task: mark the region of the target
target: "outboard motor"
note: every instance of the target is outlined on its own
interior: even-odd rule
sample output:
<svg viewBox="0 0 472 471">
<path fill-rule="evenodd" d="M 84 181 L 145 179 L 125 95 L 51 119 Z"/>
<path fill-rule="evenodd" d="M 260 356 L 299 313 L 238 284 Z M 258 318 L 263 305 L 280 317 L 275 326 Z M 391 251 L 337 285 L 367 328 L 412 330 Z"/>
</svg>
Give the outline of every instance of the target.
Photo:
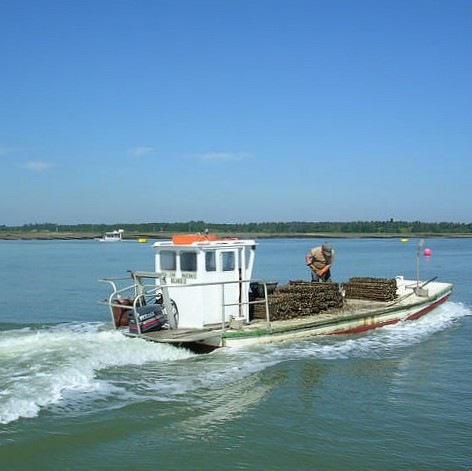
<svg viewBox="0 0 472 471">
<path fill-rule="evenodd" d="M 145 333 L 162 330 L 163 329 L 168 328 L 167 317 L 163 311 L 162 305 L 157 304 L 146 306 L 136 308 L 136 317 L 131 309 L 129 312 L 129 331 L 132 333 L 139 334 L 137 323 L 138 323 L 141 333 Z"/>
</svg>

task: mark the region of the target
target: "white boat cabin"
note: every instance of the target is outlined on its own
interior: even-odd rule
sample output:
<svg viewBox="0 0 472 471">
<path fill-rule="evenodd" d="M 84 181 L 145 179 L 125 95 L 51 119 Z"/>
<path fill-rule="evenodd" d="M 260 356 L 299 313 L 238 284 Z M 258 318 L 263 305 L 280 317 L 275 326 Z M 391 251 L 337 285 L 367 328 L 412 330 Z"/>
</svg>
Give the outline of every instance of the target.
<svg viewBox="0 0 472 471">
<path fill-rule="evenodd" d="M 219 238 L 209 235 L 181 235 L 173 237 L 172 241 L 160 241 L 153 244 L 155 251 L 155 271 L 165 277 L 169 295 L 176 305 L 178 312 L 178 328 L 202 328 L 234 319 L 249 322 L 249 282 L 251 278 L 254 264 L 256 244 L 255 240 L 241 240 L 233 238 Z"/>
</svg>

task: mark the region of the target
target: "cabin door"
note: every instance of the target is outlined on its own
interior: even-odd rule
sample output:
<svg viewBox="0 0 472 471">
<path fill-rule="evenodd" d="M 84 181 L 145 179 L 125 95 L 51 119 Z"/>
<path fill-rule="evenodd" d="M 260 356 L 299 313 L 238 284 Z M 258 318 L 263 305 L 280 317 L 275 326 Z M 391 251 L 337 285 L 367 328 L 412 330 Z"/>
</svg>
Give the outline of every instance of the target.
<svg viewBox="0 0 472 471">
<path fill-rule="evenodd" d="M 223 281 L 228 281 L 235 282 L 226 284 L 224 288 L 225 318 L 228 320 L 230 316 L 239 317 L 240 313 L 240 308 L 239 304 L 241 300 L 240 283 L 236 283 L 241 279 L 241 267 L 240 250 L 236 249 L 220 250 L 220 259 L 221 277 Z"/>
</svg>

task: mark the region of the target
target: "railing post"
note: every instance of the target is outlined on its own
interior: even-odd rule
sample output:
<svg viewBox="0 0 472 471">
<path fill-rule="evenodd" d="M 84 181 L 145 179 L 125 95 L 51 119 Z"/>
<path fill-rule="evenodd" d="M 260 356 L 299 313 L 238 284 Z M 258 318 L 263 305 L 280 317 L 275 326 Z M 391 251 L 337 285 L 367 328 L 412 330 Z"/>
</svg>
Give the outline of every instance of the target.
<svg viewBox="0 0 472 471">
<path fill-rule="evenodd" d="M 116 330 L 117 328 L 115 318 L 112 305 L 113 299 L 117 292 L 117 288 L 115 283 L 114 282 L 110 280 L 106 280 L 105 282 L 109 283 L 112 287 L 112 293 L 109 295 L 108 300 L 108 304 L 111 316 L 112 322 Z"/>
<path fill-rule="evenodd" d="M 136 309 L 136 306 L 139 299 L 139 296 L 138 296 L 134 299 L 133 304 L 133 315 L 135 319 L 135 322 L 137 330 L 139 336 L 141 336 L 141 328 L 139 320 L 139 316 Z"/>
<path fill-rule="evenodd" d="M 160 287 L 162 292 L 163 304 L 165 308 L 170 328 L 175 330 L 177 327 L 174 315 L 172 302 L 171 301 L 168 290 L 165 277 L 163 275 L 160 279 Z"/>
<path fill-rule="evenodd" d="M 269 305 L 267 289 L 267 285 L 265 281 L 263 281 L 264 291 L 265 304 L 266 310 L 267 330 L 270 334 L 271 330 L 270 313 L 269 309 Z"/>
<path fill-rule="evenodd" d="M 225 294 L 224 296 L 225 289 L 225 285 L 223 282 L 221 285 L 221 313 L 222 329 L 223 333 L 226 329 L 225 324 Z"/>
</svg>

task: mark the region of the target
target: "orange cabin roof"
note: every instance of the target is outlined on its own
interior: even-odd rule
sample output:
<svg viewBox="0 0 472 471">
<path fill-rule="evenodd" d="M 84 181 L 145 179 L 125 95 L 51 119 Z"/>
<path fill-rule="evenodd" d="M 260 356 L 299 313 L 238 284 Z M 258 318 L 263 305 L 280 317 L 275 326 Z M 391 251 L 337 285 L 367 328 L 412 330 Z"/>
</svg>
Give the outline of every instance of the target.
<svg viewBox="0 0 472 471">
<path fill-rule="evenodd" d="M 181 235 L 173 235 L 172 240 L 173 244 L 178 245 L 186 245 L 194 243 L 192 242 L 197 242 L 214 241 L 218 240 L 218 237 L 214 235 L 187 234 L 186 234 Z"/>
</svg>

